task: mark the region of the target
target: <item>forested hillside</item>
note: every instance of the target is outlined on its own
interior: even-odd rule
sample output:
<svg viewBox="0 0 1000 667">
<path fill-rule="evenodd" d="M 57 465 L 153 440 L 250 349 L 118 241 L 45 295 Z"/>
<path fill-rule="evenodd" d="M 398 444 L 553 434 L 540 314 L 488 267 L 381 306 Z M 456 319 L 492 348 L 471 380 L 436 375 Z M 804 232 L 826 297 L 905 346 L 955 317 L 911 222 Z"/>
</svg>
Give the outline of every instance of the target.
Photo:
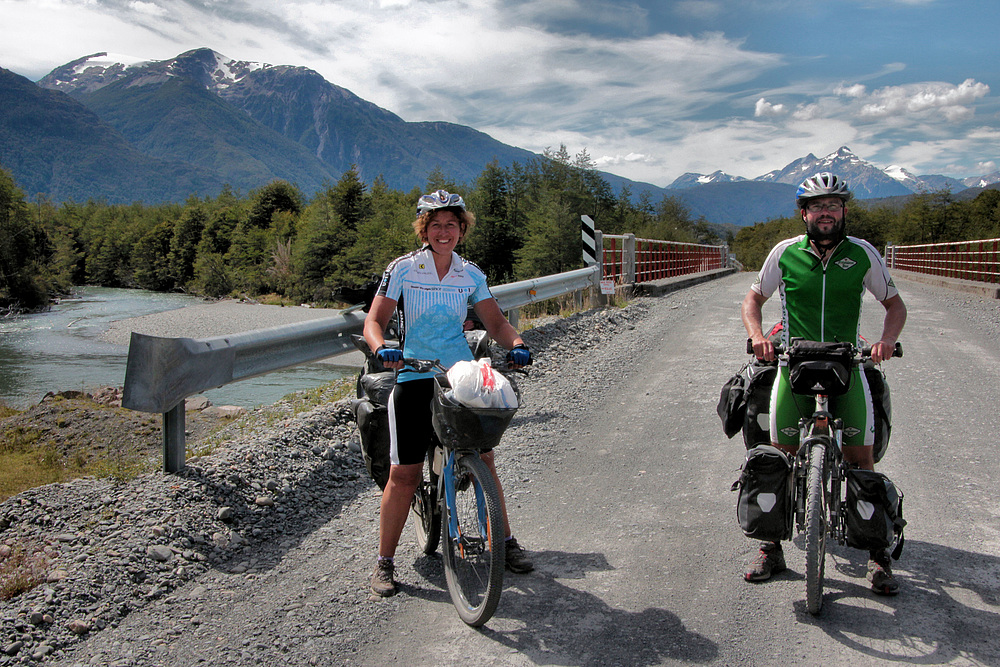
<svg viewBox="0 0 1000 667">
<path fill-rule="evenodd" d="M 586 152 L 571 157 L 563 147 L 542 157 L 505 168 L 493 162 L 471 183 L 455 183 L 437 169 L 429 175 L 425 189 L 404 192 L 390 188 L 380 179 L 365 184 L 353 168 L 311 197 L 285 181 L 276 181 L 244 195 L 227 188 L 213 198 L 190 197 L 184 204 L 123 205 L 92 201 L 56 205 L 42 197 L 29 202 L 7 171 L 0 178 L 0 307 L 34 308 L 77 284 L 188 292 L 210 296 L 245 295 L 253 298 L 271 294 L 278 301 L 331 303 L 339 286 L 358 286 L 381 273 L 391 259 L 418 246 L 412 227 L 419 194 L 439 188 L 461 193 L 478 219 L 474 231 L 458 250 L 486 271 L 493 284 L 581 267 L 580 214 L 590 214 L 605 233 L 632 232 L 642 237 L 693 242 L 720 242 L 703 221 L 692 220 L 686 208 L 671 196 L 655 202 L 641 195 L 636 203 L 627 187 L 616 193 L 595 169 Z"/>
<path fill-rule="evenodd" d="M 851 203 L 848 210 L 847 234 L 868 240 L 883 253 L 887 244 L 902 245 L 1000 238 L 1000 190 L 986 189 L 973 199 L 957 197 L 946 191 L 914 195 L 902 201 L 890 201 L 880 204 L 873 204 L 857 201 Z M 769 250 L 780 240 L 804 233 L 804 224 L 799 217 L 789 217 L 742 228 L 737 232 L 732 244 L 732 251 L 747 268 L 755 270 L 761 266 Z"/>
</svg>

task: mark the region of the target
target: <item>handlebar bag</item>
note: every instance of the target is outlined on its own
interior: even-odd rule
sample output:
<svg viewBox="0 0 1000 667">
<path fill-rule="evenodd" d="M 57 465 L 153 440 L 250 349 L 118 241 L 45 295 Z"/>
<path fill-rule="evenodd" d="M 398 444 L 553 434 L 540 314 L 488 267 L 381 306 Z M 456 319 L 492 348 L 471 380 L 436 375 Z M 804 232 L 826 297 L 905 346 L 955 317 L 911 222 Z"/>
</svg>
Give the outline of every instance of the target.
<svg viewBox="0 0 1000 667">
<path fill-rule="evenodd" d="M 792 535 L 792 463 L 785 452 L 771 445 L 758 445 L 749 450 L 740 476 L 731 489 L 738 492 L 737 516 L 741 529 L 748 538 L 770 541 L 789 540 Z"/>
<path fill-rule="evenodd" d="M 898 559 L 903 546 L 903 530 L 906 524 L 902 514 L 903 495 L 886 475 L 873 471 L 857 469 L 849 469 L 846 476 L 846 503 L 847 507 L 846 528 L 847 544 L 852 547 L 869 550 L 877 550 L 893 548 L 891 555 L 893 559 Z"/>
<path fill-rule="evenodd" d="M 836 396 L 845 394 L 850 387 L 853 347 L 848 343 L 829 343 L 799 340 L 793 343 L 788 352 L 790 385 L 793 393 L 810 395 L 817 394 Z"/>
</svg>

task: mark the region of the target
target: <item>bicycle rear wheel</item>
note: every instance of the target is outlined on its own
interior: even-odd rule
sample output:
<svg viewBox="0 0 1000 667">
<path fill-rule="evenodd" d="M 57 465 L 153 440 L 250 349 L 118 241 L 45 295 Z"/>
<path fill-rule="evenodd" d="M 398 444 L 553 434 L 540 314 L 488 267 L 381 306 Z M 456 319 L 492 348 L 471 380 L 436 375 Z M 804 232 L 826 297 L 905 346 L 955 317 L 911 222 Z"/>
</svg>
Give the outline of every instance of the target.
<svg viewBox="0 0 1000 667">
<path fill-rule="evenodd" d="M 806 559 L 806 600 L 809 613 L 818 614 L 822 606 L 823 586 L 828 525 L 824 475 L 826 445 L 814 444 L 809 449 L 806 474 L 805 541 Z"/>
<path fill-rule="evenodd" d="M 438 499 L 438 476 L 434 473 L 432 460 L 428 459 L 424 467 L 423 479 L 419 484 L 411 502 L 411 511 L 415 520 L 414 524 L 417 545 L 424 554 L 430 555 L 436 551 L 441 535 L 441 511 Z"/>
<path fill-rule="evenodd" d="M 445 575 L 451 599 L 463 621 L 472 627 L 479 627 L 491 618 L 497 607 L 502 590 L 504 566 L 504 534 L 502 512 L 498 490 L 487 465 L 476 455 L 460 456 L 454 466 L 454 504 L 443 503 L 442 534 Z"/>
</svg>

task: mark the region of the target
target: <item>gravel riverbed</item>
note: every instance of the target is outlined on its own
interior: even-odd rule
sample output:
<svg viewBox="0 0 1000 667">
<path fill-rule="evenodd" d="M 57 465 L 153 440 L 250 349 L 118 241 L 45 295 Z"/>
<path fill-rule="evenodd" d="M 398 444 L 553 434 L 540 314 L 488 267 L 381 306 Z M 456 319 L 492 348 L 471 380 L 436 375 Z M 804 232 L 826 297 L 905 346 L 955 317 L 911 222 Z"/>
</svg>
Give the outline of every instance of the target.
<svg viewBox="0 0 1000 667">
<path fill-rule="evenodd" d="M 70 664 L 162 665 L 168 640 L 207 625 L 214 605 L 231 603 L 233 596 L 253 598 L 254 583 L 293 567 L 297 550 L 328 550 L 339 567 L 319 579 L 328 594 L 319 631 L 336 639 L 338 651 L 349 657 L 391 611 L 395 602 L 371 602 L 366 583 L 376 553 L 378 490 L 365 471 L 347 398 L 294 414 L 294 401 L 256 409 L 213 436 L 217 443 L 210 455 L 190 457 L 200 443 L 190 441 L 188 465 L 179 475 L 149 474 L 124 484 L 89 478 L 31 489 L 0 504 L 0 548 L 8 557 L 16 551 L 44 553 L 44 583 L 0 604 L 0 666 L 60 661 Z M 578 362 L 585 356 L 630 355 L 627 335 L 649 311 L 649 302 L 639 298 L 626 307 L 597 309 L 556 320 L 523 333 L 538 362 L 520 383 L 525 407 L 517 414 L 497 455 L 513 514 L 529 489 L 519 490 L 546 456 L 542 444 L 584 409 L 588 393 L 607 386 L 609 378 Z M 104 642 L 101 637 L 152 604 L 162 607 L 164 634 L 158 637 L 137 629 L 134 643 Z M 264 629 L 247 628 L 241 654 L 209 662 L 244 662 L 274 646 Z M 689 302 L 683 294 L 673 296 L 671 308 L 685 308 Z"/>
</svg>

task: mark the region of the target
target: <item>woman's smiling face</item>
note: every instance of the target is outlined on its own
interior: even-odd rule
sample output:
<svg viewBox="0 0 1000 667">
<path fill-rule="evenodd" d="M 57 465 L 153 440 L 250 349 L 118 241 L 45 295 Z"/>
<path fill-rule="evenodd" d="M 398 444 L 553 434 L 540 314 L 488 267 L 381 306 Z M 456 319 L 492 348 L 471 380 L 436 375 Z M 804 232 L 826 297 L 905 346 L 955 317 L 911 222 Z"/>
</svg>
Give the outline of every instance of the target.
<svg viewBox="0 0 1000 667">
<path fill-rule="evenodd" d="M 433 219 L 427 224 L 425 233 L 432 250 L 437 253 L 450 254 L 461 240 L 462 234 L 461 222 L 455 213 L 451 211 L 442 211 L 434 215 Z"/>
</svg>

